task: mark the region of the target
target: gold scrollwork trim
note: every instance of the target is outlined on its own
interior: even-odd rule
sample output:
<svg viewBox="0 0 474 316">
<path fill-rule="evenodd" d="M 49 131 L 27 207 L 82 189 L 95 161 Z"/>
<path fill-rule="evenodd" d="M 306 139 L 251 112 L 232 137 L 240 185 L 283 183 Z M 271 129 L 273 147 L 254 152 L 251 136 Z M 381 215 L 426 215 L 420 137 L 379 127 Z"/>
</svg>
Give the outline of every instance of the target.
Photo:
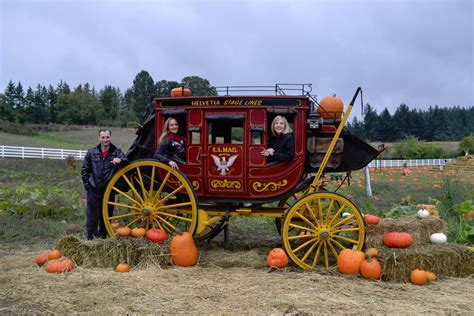
<svg viewBox="0 0 474 316">
<path fill-rule="evenodd" d="M 199 190 L 200 186 L 199 182 L 195 180 L 192 182 L 193 189 L 195 190 Z"/>
<path fill-rule="evenodd" d="M 275 191 L 280 188 L 286 186 L 288 182 L 287 181 L 285 178 L 284 180 L 283 180 L 279 182 L 272 182 L 264 183 L 258 182 L 258 181 L 253 183 L 253 187 L 254 191 L 258 192 L 262 192 L 266 190 L 273 191 Z"/>
<path fill-rule="evenodd" d="M 222 181 L 220 180 L 212 180 L 211 183 L 211 187 L 215 189 L 217 188 L 232 189 L 240 189 L 242 186 L 241 182 L 237 181 L 231 181 L 226 179 Z"/>
</svg>

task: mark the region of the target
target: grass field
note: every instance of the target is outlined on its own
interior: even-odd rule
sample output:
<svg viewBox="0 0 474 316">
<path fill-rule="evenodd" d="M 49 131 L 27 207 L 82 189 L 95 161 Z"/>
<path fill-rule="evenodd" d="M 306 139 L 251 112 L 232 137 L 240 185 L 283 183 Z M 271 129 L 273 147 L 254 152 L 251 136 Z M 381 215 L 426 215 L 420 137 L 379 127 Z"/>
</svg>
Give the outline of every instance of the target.
<svg viewBox="0 0 474 316">
<path fill-rule="evenodd" d="M 71 149 L 77 149 L 86 150 L 98 144 L 98 127 L 78 127 L 64 131 L 40 133 L 36 135 L 30 136 L 19 135 L 0 132 L 0 145 L 17 146 L 54 148 Z M 112 142 L 118 147 L 125 151 L 127 151 L 135 138 L 134 129 L 116 128 L 111 128 L 112 132 Z"/>
</svg>

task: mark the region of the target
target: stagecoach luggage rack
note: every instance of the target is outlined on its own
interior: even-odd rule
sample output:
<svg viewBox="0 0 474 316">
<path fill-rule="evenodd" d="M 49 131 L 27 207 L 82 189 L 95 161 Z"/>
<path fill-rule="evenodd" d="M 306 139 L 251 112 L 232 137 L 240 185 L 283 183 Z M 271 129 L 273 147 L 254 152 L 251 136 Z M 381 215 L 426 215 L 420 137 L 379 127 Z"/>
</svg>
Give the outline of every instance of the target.
<svg viewBox="0 0 474 316">
<path fill-rule="evenodd" d="M 232 95 L 244 95 L 248 93 L 254 94 L 259 93 L 262 95 L 273 95 L 277 96 L 298 95 L 307 96 L 314 102 L 316 102 L 316 95 L 311 95 L 312 89 L 312 83 L 295 84 L 281 83 L 277 83 L 273 85 L 240 86 L 224 86 L 214 87 L 219 95 L 229 96 Z"/>
</svg>

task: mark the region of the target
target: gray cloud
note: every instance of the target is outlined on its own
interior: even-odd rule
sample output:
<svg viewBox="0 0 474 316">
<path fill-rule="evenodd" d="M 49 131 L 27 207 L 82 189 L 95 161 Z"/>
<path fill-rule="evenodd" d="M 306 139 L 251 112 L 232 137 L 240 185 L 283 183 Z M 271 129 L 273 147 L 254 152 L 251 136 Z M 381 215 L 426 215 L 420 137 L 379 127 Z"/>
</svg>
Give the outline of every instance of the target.
<svg viewBox="0 0 474 316">
<path fill-rule="evenodd" d="M 320 97 L 337 92 L 347 103 L 357 87 L 362 86 L 364 90 L 364 100 L 380 111 L 387 106 L 391 111 L 403 102 L 411 107 L 426 109 L 429 105 L 450 106 L 474 106 L 473 25 L 473 5 L 471 0 L 418 0 L 252 1 L 90 1 L 2 0 L 1 5 L 0 90 L 4 89 L 10 79 L 26 86 L 57 84 L 62 78 L 72 86 L 87 82 L 99 89 L 108 84 L 125 89 L 131 86 L 134 76 L 142 69 L 147 70 L 155 80 L 179 80 L 188 75 L 197 75 L 206 78 L 214 85 L 257 85 L 278 83 L 313 83 L 314 90 Z"/>
</svg>

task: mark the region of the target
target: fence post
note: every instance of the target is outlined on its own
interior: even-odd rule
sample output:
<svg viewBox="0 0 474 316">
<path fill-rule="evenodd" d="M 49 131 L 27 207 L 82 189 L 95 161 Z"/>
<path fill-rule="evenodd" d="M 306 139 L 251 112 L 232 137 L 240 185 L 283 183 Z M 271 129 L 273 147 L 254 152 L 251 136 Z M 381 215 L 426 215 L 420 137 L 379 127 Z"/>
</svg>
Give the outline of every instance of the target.
<svg viewBox="0 0 474 316">
<path fill-rule="evenodd" d="M 41 158 L 44 159 L 45 158 L 44 155 L 44 148 L 41 148 Z"/>
<path fill-rule="evenodd" d="M 372 198 L 371 182 L 370 179 L 370 171 L 368 167 L 366 167 L 364 168 L 365 178 L 365 184 L 368 198 Z"/>
<path fill-rule="evenodd" d="M 22 148 L 22 159 L 25 159 L 24 154 L 24 146 L 20 147 Z"/>
<path fill-rule="evenodd" d="M 4 153 L 5 149 L 3 148 L 6 146 L 2 145 L 1 147 L 2 151 L 1 149 L 1 155 L 3 159 L 4 157 Z"/>
</svg>

